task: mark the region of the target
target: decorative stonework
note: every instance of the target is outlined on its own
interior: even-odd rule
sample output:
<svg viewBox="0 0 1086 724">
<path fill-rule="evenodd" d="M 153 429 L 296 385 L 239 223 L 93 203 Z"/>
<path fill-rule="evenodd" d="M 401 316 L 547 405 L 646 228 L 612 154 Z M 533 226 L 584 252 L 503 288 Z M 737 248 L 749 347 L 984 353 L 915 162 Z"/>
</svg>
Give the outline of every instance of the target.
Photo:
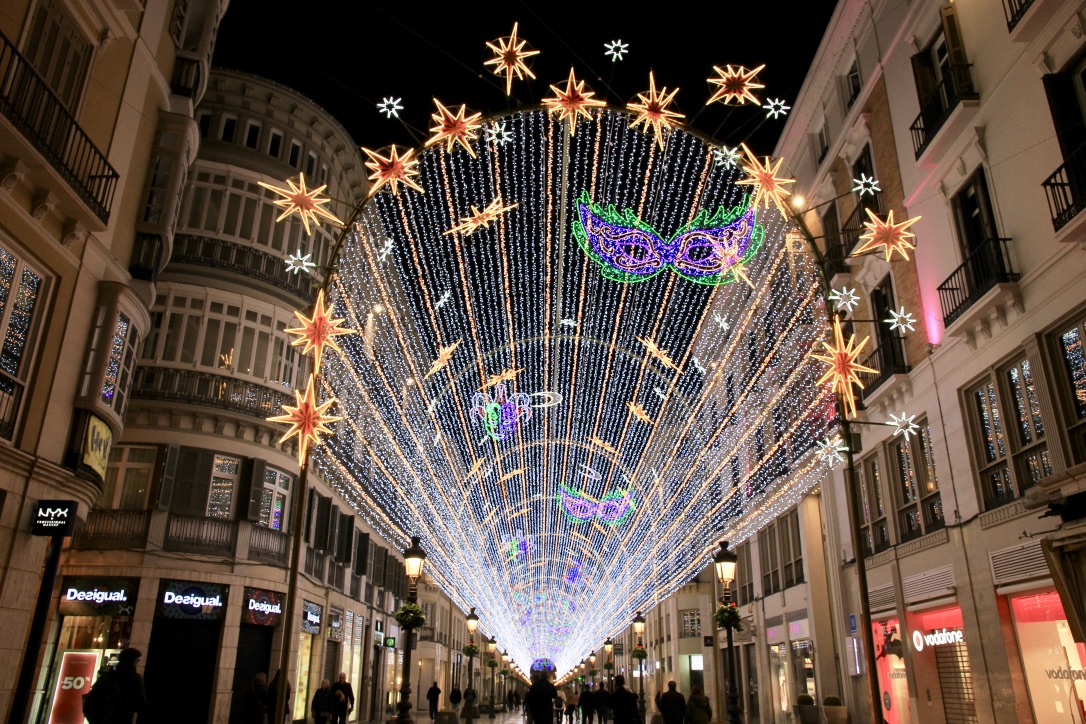
<svg viewBox="0 0 1086 724">
<path fill-rule="evenodd" d="M 24 179 L 27 169 L 26 165 L 21 161 L 15 158 L 9 157 L 0 164 L 0 190 L 9 193 Z"/>
<path fill-rule="evenodd" d="M 37 221 L 42 221 L 46 216 L 52 212 L 56 204 L 56 197 L 50 192 L 46 191 L 35 194 L 31 204 L 31 215 Z"/>
</svg>

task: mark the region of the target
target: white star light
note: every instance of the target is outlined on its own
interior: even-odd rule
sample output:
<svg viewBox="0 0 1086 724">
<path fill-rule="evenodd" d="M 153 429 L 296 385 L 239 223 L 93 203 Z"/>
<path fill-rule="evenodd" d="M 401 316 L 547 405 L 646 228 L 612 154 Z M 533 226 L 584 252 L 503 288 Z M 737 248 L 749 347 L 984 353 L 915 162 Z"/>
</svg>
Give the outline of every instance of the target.
<svg viewBox="0 0 1086 724">
<path fill-rule="evenodd" d="M 818 450 L 817 454 L 821 459 L 825 461 L 830 469 L 834 469 L 835 465 L 844 463 L 845 459 L 842 453 L 848 452 L 848 448 L 843 442 L 840 435 L 835 434 L 832 438 L 828 437 L 816 442 Z"/>
<path fill-rule="evenodd" d="M 721 148 L 713 150 L 713 156 L 715 165 L 730 168 L 737 168 L 741 157 L 738 147 L 734 148 L 729 148 L 723 145 Z"/>
<path fill-rule="evenodd" d="M 609 43 L 605 43 L 604 46 L 606 50 L 605 55 L 611 58 L 612 62 L 617 62 L 623 59 L 623 57 L 628 51 L 629 44 L 618 39 Z"/>
<path fill-rule="evenodd" d="M 724 316 L 714 312 L 713 315 L 714 320 L 725 334 L 730 331 L 730 326 L 726 319 Z"/>
<path fill-rule="evenodd" d="M 402 102 L 402 98 L 385 97 L 377 106 L 378 110 L 390 119 L 394 117 L 398 118 L 399 111 L 403 109 Z"/>
<path fill-rule="evenodd" d="M 898 311 L 890 310 L 891 319 L 882 320 L 889 324 L 892 331 L 915 331 L 914 325 L 916 321 L 911 313 L 907 313 L 902 305 Z"/>
<path fill-rule="evenodd" d="M 774 118 L 784 115 L 790 110 L 790 106 L 787 106 L 783 100 L 779 99 L 768 99 L 766 104 L 761 107 L 767 111 L 767 117 Z"/>
<path fill-rule="evenodd" d="M 859 301 L 859 297 L 855 294 L 855 289 L 850 289 L 844 286 L 839 290 L 833 289 L 828 296 L 829 300 L 835 303 L 835 309 L 839 311 L 843 309 L 850 313 L 852 312 Z"/>
<path fill-rule="evenodd" d="M 493 127 L 484 129 L 485 141 L 491 143 L 496 146 L 503 146 L 507 143 L 513 140 L 513 134 L 506 129 L 506 122 L 495 123 Z"/>
<path fill-rule="evenodd" d="M 866 194 L 874 196 L 877 192 L 881 192 L 878 180 L 873 177 L 869 177 L 861 172 L 860 179 L 853 179 L 854 187 L 852 191 L 857 193 L 861 197 Z"/>
<path fill-rule="evenodd" d="M 394 242 L 392 238 L 388 237 L 385 244 L 378 252 L 378 262 L 382 263 L 385 262 L 392 251 L 394 247 Z"/>
<path fill-rule="evenodd" d="M 312 269 L 316 269 L 316 264 L 310 261 L 312 254 L 301 255 L 303 250 L 299 249 L 296 255 L 289 255 L 285 263 L 288 273 L 308 272 Z"/>
<path fill-rule="evenodd" d="M 901 412 L 899 418 L 891 414 L 890 420 L 883 424 L 895 427 L 894 436 L 901 434 L 905 439 L 910 435 L 917 435 L 919 427 L 914 421 L 916 415 L 906 416 L 906 412 Z"/>
</svg>

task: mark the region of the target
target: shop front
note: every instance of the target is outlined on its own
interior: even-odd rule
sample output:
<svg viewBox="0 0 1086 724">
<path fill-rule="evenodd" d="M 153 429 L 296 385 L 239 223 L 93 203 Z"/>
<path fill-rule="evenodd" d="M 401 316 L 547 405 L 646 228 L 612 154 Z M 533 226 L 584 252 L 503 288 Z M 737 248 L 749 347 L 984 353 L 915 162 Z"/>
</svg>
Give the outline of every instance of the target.
<svg viewBox="0 0 1086 724">
<path fill-rule="evenodd" d="M 814 663 L 815 654 L 807 619 L 791 613 L 788 620 L 767 621 L 766 633 L 768 652 L 769 676 L 768 684 L 774 722 L 781 724 L 788 722 L 798 697 L 805 694 L 811 696 L 814 701 L 818 702 Z"/>
<path fill-rule="evenodd" d="M 911 647 L 911 659 L 918 692 L 924 692 L 924 698 L 931 706 L 941 708 L 948 724 L 978 721 L 968 642 L 965 635 L 960 606 L 953 606 L 911 614 L 908 618 L 908 639 L 906 645 Z"/>
<path fill-rule="evenodd" d="M 310 673 L 315 639 L 320 636 L 323 620 L 323 606 L 303 599 L 301 627 L 298 651 L 296 662 L 297 682 L 294 692 L 294 701 L 290 709 L 296 719 L 301 712 L 303 720 L 307 715 L 309 702 L 311 695 L 319 687 L 320 681 L 310 682 Z"/>
<path fill-rule="evenodd" d="M 241 601 L 242 605 L 241 622 L 239 628 L 233 683 L 230 722 L 239 722 L 243 719 L 242 708 L 245 695 L 258 673 L 264 673 L 270 682 L 273 673 L 270 669 L 275 633 L 282 617 L 283 605 L 283 593 L 245 586 Z"/>
<path fill-rule="evenodd" d="M 882 699 L 881 704 L 884 721 L 888 724 L 911 724 L 908 683 L 905 662 L 905 652 L 902 639 L 900 622 L 897 616 L 874 621 L 872 625 L 876 656 L 876 665 Z"/>
<path fill-rule="evenodd" d="M 1086 645 L 1073 640 L 1065 612 L 1056 591 L 1010 596 L 1012 615 L 1033 712 L 1033 717 L 1037 724 L 1049 724 L 1086 721 Z"/>
<path fill-rule="evenodd" d="M 59 593 L 60 634 L 52 669 L 48 724 L 83 724 L 82 697 L 87 694 L 100 673 L 116 662 L 118 652 L 129 645 L 140 580 L 136 578 L 68 576 L 62 578 Z"/>
<path fill-rule="evenodd" d="M 145 660 L 144 678 L 148 702 L 146 720 L 164 723 L 206 721 L 209 717 L 229 591 L 229 586 L 213 583 L 163 579 L 160 584 L 156 602 L 155 616 Z M 184 696 L 178 696 L 178 691 L 184 691 Z"/>
</svg>

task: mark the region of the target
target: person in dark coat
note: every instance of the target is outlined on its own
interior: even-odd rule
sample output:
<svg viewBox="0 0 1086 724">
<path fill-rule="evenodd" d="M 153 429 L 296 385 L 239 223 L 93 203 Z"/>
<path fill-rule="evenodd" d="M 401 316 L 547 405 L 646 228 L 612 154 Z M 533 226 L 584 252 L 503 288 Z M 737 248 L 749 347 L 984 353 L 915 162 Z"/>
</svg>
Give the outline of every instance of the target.
<svg viewBox="0 0 1086 724">
<path fill-rule="evenodd" d="M 519 690 L 513 692 L 513 707 L 514 711 L 519 711 L 521 703 L 521 696 Z"/>
<path fill-rule="evenodd" d="M 348 716 L 355 706 L 355 697 L 352 686 L 347 680 L 347 676 L 345 672 L 341 672 L 336 682 L 331 685 L 331 691 L 334 698 L 334 707 L 332 720 L 333 724 L 346 724 Z"/>
<path fill-rule="evenodd" d="M 436 719 L 441 691 L 436 682 L 435 681 L 427 692 L 426 696 L 429 706 L 429 714 L 432 721 Z"/>
<path fill-rule="evenodd" d="M 624 676 L 620 675 L 615 677 L 615 688 L 610 697 L 611 712 L 614 724 L 640 724 L 640 717 L 638 709 L 638 699 L 637 695 L 626 689 Z"/>
<path fill-rule="evenodd" d="M 270 715 L 268 718 L 269 724 L 281 724 L 288 719 L 291 709 L 290 702 L 292 690 L 289 680 L 285 682 L 286 689 L 285 704 L 285 710 L 276 718 L 276 711 L 279 687 L 281 683 L 280 676 L 278 670 L 269 685 L 269 709 Z"/>
<path fill-rule="evenodd" d="M 583 689 L 579 700 L 583 724 L 592 724 L 595 711 L 596 711 L 596 701 L 597 693 L 586 687 Z"/>
<path fill-rule="evenodd" d="M 311 714 L 315 724 L 329 724 L 334 708 L 335 699 L 331 691 L 330 684 L 327 679 L 323 679 L 318 690 L 314 694 L 311 704 Z"/>
<path fill-rule="evenodd" d="M 269 708 L 269 692 L 266 674 L 260 671 L 254 678 L 245 692 L 242 703 L 243 721 L 247 724 L 264 724 L 265 716 Z"/>
<path fill-rule="evenodd" d="M 529 713 L 534 724 L 548 724 L 553 718 L 553 700 L 558 695 L 557 688 L 544 676 L 538 676 L 533 682 L 524 698 L 525 711 Z"/>
<path fill-rule="evenodd" d="M 101 699 L 101 714 L 97 717 L 86 717 L 94 724 L 132 724 L 133 715 L 143 711 L 148 706 L 142 677 L 136 669 L 136 664 L 143 654 L 136 648 L 126 648 L 119 653 L 117 666 L 98 678 L 87 697 L 95 696 Z"/>
<path fill-rule="evenodd" d="M 710 700 L 703 694 L 702 689 L 699 685 L 694 685 L 691 689 L 691 694 L 687 703 L 686 716 L 686 724 L 709 724 L 712 720 L 712 710 Z"/>
<path fill-rule="evenodd" d="M 659 696 L 657 704 L 665 724 L 684 724 L 686 709 L 686 703 L 685 699 L 681 693 L 677 691 L 677 685 L 675 681 L 670 681 L 668 684 L 668 691 Z"/>
<path fill-rule="evenodd" d="M 594 702 L 599 724 L 606 724 L 610 708 L 610 695 L 606 688 L 602 685 L 593 693 Z"/>
<path fill-rule="evenodd" d="M 463 697 L 462 693 L 458 686 L 454 685 L 450 693 L 449 699 L 454 711 L 458 709 Z"/>
</svg>

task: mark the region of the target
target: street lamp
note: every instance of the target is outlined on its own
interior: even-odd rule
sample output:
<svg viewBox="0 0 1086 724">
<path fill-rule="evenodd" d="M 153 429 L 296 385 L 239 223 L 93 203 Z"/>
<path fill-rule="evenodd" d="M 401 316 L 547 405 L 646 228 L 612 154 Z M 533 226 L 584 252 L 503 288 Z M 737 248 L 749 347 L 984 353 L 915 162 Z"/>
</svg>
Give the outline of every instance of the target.
<svg viewBox="0 0 1086 724">
<path fill-rule="evenodd" d="M 497 649 L 497 643 L 495 637 L 490 637 L 487 641 L 487 651 L 489 655 L 487 663 L 491 671 L 490 700 L 489 713 L 488 718 L 492 719 L 496 718 L 495 711 L 495 676 L 497 668 L 496 661 L 491 661 L 490 657 L 494 656 Z M 493 666 L 489 665 L 494 662 Z"/>
<path fill-rule="evenodd" d="M 595 653 L 592 653 L 589 657 L 589 672 L 592 679 L 592 684 L 595 684 L 596 669 L 595 668 L 597 657 Z"/>
<path fill-rule="evenodd" d="M 613 673 L 614 669 L 613 652 L 614 645 L 611 638 L 609 636 L 604 643 L 604 648 L 607 660 L 610 665 L 610 667 L 607 672 L 608 686 L 609 689 L 613 689 Z"/>
<path fill-rule="evenodd" d="M 410 681 L 411 659 L 413 624 L 400 622 L 405 634 L 404 659 L 397 718 L 398 724 L 413 724 L 413 720 L 410 715 L 411 706 L 410 697 L 411 692 Z M 420 538 L 412 535 L 410 547 L 403 551 L 406 573 L 410 583 L 405 608 L 409 605 L 417 605 L 417 581 L 421 574 L 426 554 L 420 545 Z"/>
<path fill-rule="evenodd" d="M 737 555 L 729 549 L 728 541 L 720 541 L 719 549 L 714 556 L 714 564 L 715 572 L 723 593 L 721 598 L 724 605 L 731 603 L 731 585 L 735 578 L 735 572 L 737 561 Z M 726 706 L 727 720 L 729 724 L 739 724 L 741 711 L 739 707 L 735 667 L 735 657 L 733 647 L 733 634 L 731 625 L 726 625 L 727 649 L 727 655 L 728 661 Z"/>
<path fill-rule="evenodd" d="M 507 698 L 507 691 L 509 683 L 509 678 L 507 674 L 503 672 L 502 677 L 502 697 L 503 703 Z M 504 671 L 508 670 L 510 658 L 507 650 L 501 655 L 502 663 L 502 670 Z"/>
<path fill-rule="evenodd" d="M 639 701 L 638 708 L 640 719 L 643 724 L 645 720 L 646 707 L 643 686 L 644 673 L 643 668 L 644 658 L 638 658 L 639 674 Z M 632 624 L 634 632 L 638 638 L 638 646 L 643 649 L 644 648 L 643 635 L 645 628 L 645 619 L 639 610 L 635 616 Z"/>
</svg>

